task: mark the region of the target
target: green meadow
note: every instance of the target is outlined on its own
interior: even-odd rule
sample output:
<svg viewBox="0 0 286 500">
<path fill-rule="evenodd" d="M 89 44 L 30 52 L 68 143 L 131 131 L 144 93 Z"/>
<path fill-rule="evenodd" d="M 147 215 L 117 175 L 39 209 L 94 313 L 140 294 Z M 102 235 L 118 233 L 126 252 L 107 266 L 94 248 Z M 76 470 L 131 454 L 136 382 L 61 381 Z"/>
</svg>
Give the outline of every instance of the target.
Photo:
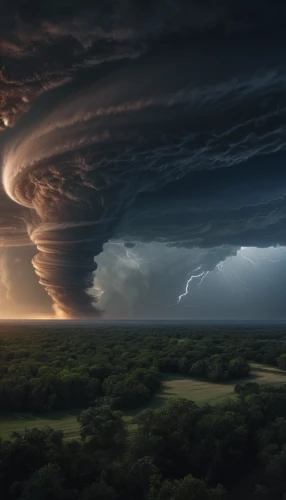
<svg viewBox="0 0 286 500">
<path fill-rule="evenodd" d="M 227 397 L 235 397 L 234 390 L 235 382 L 223 383 L 213 383 L 176 375 L 167 375 L 164 379 L 161 389 L 154 397 L 147 407 L 150 408 L 159 408 L 170 398 L 185 398 L 193 401 L 200 405 L 207 403 L 214 404 L 218 403 Z M 37 415 L 21 413 L 15 413 L 7 415 L 0 415 L 0 437 L 4 439 L 8 439 L 13 431 L 21 432 L 26 428 L 31 428 L 36 427 L 40 429 L 48 425 L 57 430 L 63 430 L 65 439 L 79 438 L 79 426 L 77 421 L 77 417 L 79 410 L 62 412 L 58 411 L 43 415 Z M 247 379 L 239 380 L 235 383 L 243 384 L 252 381 L 261 384 L 277 385 L 286 383 L 286 372 L 273 367 L 251 363 L 252 370 L 251 374 Z M 139 410 L 134 410 L 131 412 L 126 412 L 125 419 L 130 429 L 133 429 L 132 420 Z"/>
</svg>

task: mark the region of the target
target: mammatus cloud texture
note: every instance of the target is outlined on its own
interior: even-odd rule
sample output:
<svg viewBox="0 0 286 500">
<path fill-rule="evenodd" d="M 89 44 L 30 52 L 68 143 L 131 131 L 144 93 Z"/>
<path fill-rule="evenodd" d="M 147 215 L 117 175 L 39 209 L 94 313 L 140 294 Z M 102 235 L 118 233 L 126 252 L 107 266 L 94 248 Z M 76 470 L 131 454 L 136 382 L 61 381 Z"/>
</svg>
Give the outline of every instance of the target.
<svg viewBox="0 0 286 500">
<path fill-rule="evenodd" d="M 52 1 L 46 6 L 32 2 L 7 4 L 5 20 L 0 21 L 2 65 L 0 76 L 0 102 L 3 193 L 2 197 L 1 246 L 35 245 L 38 251 L 32 260 L 35 271 L 51 298 L 58 315 L 64 317 L 92 317 L 100 313 L 94 303 L 96 299 L 88 290 L 93 286 L 96 258 L 109 240 L 122 241 L 131 245 L 140 242 L 155 242 L 181 248 L 201 248 L 205 267 L 208 271 L 207 249 L 219 249 L 210 253 L 213 267 L 243 246 L 265 247 L 286 244 L 285 231 L 286 88 L 285 33 L 286 8 L 280 3 L 251 0 L 238 2 L 164 1 L 112 1 L 101 2 L 66 2 L 64 6 Z"/>
</svg>

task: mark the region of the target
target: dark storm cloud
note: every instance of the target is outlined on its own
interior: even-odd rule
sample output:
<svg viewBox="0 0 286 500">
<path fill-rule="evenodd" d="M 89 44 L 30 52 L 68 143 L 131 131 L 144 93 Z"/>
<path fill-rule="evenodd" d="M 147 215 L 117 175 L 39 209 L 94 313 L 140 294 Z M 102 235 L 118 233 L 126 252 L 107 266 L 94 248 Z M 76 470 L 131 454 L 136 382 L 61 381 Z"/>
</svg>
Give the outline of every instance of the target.
<svg viewBox="0 0 286 500">
<path fill-rule="evenodd" d="M 133 205 L 122 218 L 117 228 L 117 237 L 124 237 L 131 241 L 151 241 L 156 240 L 177 246 L 191 247 L 196 246 L 207 247 L 218 246 L 227 243 L 240 246 L 256 246 L 265 247 L 273 245 L 286 245 L 285 224 L 286 213 L 285 198 L 285 167 L 286 157 L 284 153 L 273 155 L 262 155 L 228 169 L 216 169 L 187 174 L 184 178 L 169 185 L 154 193 L 142 193 Z"/>
<path fill-rule="evenodd" d="M 285 170 L 286 67 L 284 62 L 285 42 L 284 36 L 285 7 L 268 2 L 244 1 L 237 5 L 231 2 L 150 2 L 108 1 L 93 7 L 91 3 L 73 1 L 58 9 L 53 1 L 43 8 L 39 3 L 12 4 L 7 11 L 9 32 L 1 20 L 3 64 L 0 86 L 2 127 L 14 125 L 14 129 L 5 133 L 3 184 L 9 197 L 25 208 L 29 236 L 39 250 L 33 261 L 36 272 L 54 302 L 57 312 L 65 316 L 87 316 L 96 314 L 93 297 L 85 292 L 93 283 L 92 273 L 97 269 L 93 258 L 101 252 L 104 243 L 115 237 L 124 239 L 128 245 L 140 241 L 158 241 L 177 246 L 206 247 L 285 244 L 284 223 L 286 208 L 284 196 Z"/>
<path fill-rule="evenodd" d="M 3 13 L 0 22 L 0 48 L 3 66 L 0 75 L 0 116 L 2 120 L 2 126 L 12 125 L 38 95 L 53 87 L 59 86 L 68 80 L 76 78 L 83 69 L 96 69 L 96 77 L 101 71 L 98 66 L 104 64 L 103 72 L 109 71 L 105 64 L 136 58 L 153 49 L 161 50 L 163 44 L 174 44 L 183 37 L 183 43 L 196 40 L 205 41 L 241 38 L 278 38 L 284 34 L 285 7 L 282 2 L 263 2 L 242 0 L 238 3 L 224 0 L 218 2 L 194 0 L 147 1 L 143 0 L 106 0 L 99 2 L 71 0 L 62 4 L 56 0 L 48 2 L 7 0 L 2 8 Z"/>
</svg>

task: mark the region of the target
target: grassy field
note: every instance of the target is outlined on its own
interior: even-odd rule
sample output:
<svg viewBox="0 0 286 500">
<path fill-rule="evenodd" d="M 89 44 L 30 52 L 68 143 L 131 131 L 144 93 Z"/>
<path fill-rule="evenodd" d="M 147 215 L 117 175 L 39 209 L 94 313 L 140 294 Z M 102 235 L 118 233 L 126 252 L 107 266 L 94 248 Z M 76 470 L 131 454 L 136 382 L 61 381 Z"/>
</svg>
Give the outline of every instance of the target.
<svg viewBox="0 0 286 500">
<path fill-rule="evenodd" d="M 226 397 L 234 394 L 233 392 L 234 384 L 218 384 L 191 379 L 181 376 L 169 376 L 164 382 L 162 390 L 153 400 L 154 407 L 159 407 L 165 403 L 168 399 L 178 397 L 189 399 L 195 402 L 199 405 L 206 403 L 215 404 Z"/>
<path fill-rule="evenodd" d="M 159 408 L 170 398 L 181 397 L 192 400 L 200 405 L 206 403 L 215 404 L 227 397 L 235 397 L 233 390 L 236 383 L 245 383 L 250 381 L 257 382 L 261 384 L 269 384 L 273 385 L 286 383 L 286 372 L 274 367 L 263 366 L 253 362 L 251 376 L 246 379 L 235 382 L 220 384 L 196 380 L 176 375 L 170 375 L 165 377 L 161 390 L 153 399 L 148 406 L 150 408 Z M 54 412 L 44 416 L 21 414 L 16 414 L 0 417 L 0 436 L 4 439 L 8 439 L 12 431 L 22 431 L 26 428 L 42 428 L 47 425 L 59 430 L 63 430 L 65 439 L 79 438 L 79 428 L 77 420 L 78 411 L 70 411 L 68 412 Z M 130 425 L 130 429 L 135 430 L 135 426 L 130 424 L 137 411 L 127 412 L 124 418 L 128 425 Z"/>
<path fill-rule="evenodd" d="M 272 366 L 262 365 L 258 363 L 254 363 L 254 361 L 251 365 L 252 372 L 257 372 L 255 371 L 261 372 L 276 373 L 277 375 L 281 375 L 286 374 L 286 372 L 282 370 L 281 370 L 277 367 Z"/>
<path fill-rule="evenodd" d="M 0 436 L 4 439 L 9 439 L 11 432 L 16 431 L 20 432 L 27 428 L 32 428 L 36 427 L 40 429 L 48 425 L 57 430 L 63 430 L 66 439 L 79 438 L 79 426 L 77 420 L 78 411 L 69 411 L 67 412 L 53 412 L 45 416 L 28 414 L 12 414 L 8 416 L 0 416 Z"/>
<path fill-rule="evenodd" d="M 206 403 L 215 404 L 219 402 L 225 398 L 230 396 L 235 397 L 234 388 L 237 383 L 243 384 L 252 381 L 257 383 L 274 385 L 279 384 L 286 383 L 286 372 L 274 367 L 263 366 L 253 363 L 251 376 L 246 379 L 221 384 L 202 381 L 175 375 L 166 377 L 161 392 L 152 400 L 152 407 L 160 407 L 168 398 L 181 397 L 192 400 L 199 405 Z"/>
</svg>

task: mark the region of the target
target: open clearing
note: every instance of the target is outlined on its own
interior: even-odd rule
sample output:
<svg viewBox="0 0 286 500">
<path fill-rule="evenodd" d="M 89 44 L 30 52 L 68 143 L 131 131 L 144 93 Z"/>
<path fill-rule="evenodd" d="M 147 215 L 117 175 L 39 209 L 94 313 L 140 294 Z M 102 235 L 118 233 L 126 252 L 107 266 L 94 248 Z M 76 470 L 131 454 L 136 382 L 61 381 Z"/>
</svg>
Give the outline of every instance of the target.
<svg viewBox="0 0 286 500">
<path fill-rule="evenodd" d="M 79 438 L 79 426 L 77 420 L 78 411 L 69 411 L 67 412 L 52 412 L 46 416 L 21 413 L 17 414 L 16 413 L 5 416 L 0 416 L 0 435 L 4 440 L 9 439 L 11 434 L 13 431 L 22 432 L 26 428 L 30 429 L 35 427 L 42 430 L 46 426 L 50 426 L 56 430 L 63 430 L 65 439 Z"/>
<path fill-rule="evenodd" d="M 234 394 L 233 390 L 234 386 L 233 384 L 219 384 L 196 380 L 178 376 L 170 376 L 165 379 L 161 392 L 156 395 L 153 401 L 153 407 L 160 407 L 170 398 L 180 397 L 188 399 L 193 401 L 199 405 L 206 403 L 215 404 L 221 400 L 228 396 L 233 396 Z"/>
<path fill-rule="evenodd" d="M 155 397 L 149 407 L 159 407 L 166 402 L 168 398 L 181 397 L 192 400 L 199 405 L 206 403 L 215 404 L 230 396 L 235 397 L 234 388 L 237 383 L 244 384 L 248 382 L 256 382 L 260 384 L 280 385 L 286 382 L 286 372 L 277 368 L 263 366 L 253 362 L 251 375 L 245 379 L 239 379 L 235 382 L 221 383 L 214 383 L 187 378 L 182 376 L 172 375 L 166 377 L 161 391 Z"/>
<path fill-rule="evenodd" d="M 280 370 L 278 368 L 252 363 L 252 371 L 251 376 L 246 379 L 228 383 L 220 384 L 197 380 L 177 375 L 171 375 L 164 377 L 161 391 L 155 396 L 148 406 L 150 408 L 159 408 L 170 398 L 182 397 L 193 401 L 200 405 L 206 403 L 215 404 L 227 397 L 235 397 L 234 390 L 236 383 L 244 384 L 251 381 L 263 384 L 277 385 L 286 383 L 286 371 Z M 63 430 L 65 439 L 79 438 L 79 426 L 77 420 L 78 411 L 70 411 L 66 412 L 53 412 L 47 415 L 43 416 L 28 414 L 16 414 L 0 416 L 0 437 L 8 440 L 12 431 L 22 431 L 26 428 L 31 428 L 36 427 L 40 429 L 48 425 L 57 430 Z M 139 411 L 127 412 L 124 418 L 128 425 L 132 423 L 132 419 Z M 132 431 L 136 427 L 132 424 Z"/>
</svg>

